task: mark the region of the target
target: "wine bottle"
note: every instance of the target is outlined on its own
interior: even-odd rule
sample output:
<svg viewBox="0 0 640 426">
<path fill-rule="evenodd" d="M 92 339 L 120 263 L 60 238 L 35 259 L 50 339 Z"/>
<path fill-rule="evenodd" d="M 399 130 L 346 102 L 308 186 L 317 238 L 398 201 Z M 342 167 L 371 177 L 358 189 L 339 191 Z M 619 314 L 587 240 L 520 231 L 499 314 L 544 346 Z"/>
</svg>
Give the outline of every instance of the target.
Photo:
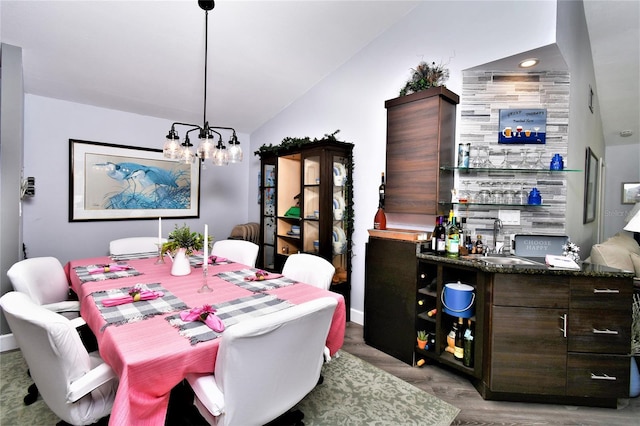
<svg viewBox="0 0 640 426">
<path fill-rule="evenodd" d="M 383 207 L 379 206 L 374 218 L 374 229 L 385 230 L 386 228 L 386 216 Z"/>
<path fill-rule="evenodd" d="M 384 172 L 382 172 L 381 177 L 381 183 L 379 187 L 379 204 L 384 210 L 385 204 L 385 191 L 386 187 L 385 182 Z"/>
<path fill-rule="evenodd" d="M 460 361 L 463 361 L 464 355 L 464 328 L 463 317 L 458 317 L 458 323 L 455 336 L 454 347 L 454 358 Z"/>
<path fill-rule="evenodd" d="M 441 216 L 437 216 L 436 218 L 435 225 L 433 231 L 431 235 L 432 236 L 431 241 L 431 251 L 435 253 L 436 251 L 437 253 L 437 230 L 441 223 Z"/>
<path fill-rule="evenodd" d="M 444 254 L 446 251 L 446 230 L 444 226 L 444 217 L 439 215 L 439 224 L 436 230 L 436 236 L 437 240 L 436 245 L 436 252 L 439 254 Z"/>
<path fill-rule="evenodd" d="M 421 300 L 417 300 L 419 301 L 417 302 L 419 306 L 423 306 L 425 304 L 426 300 L 424 299 L 419 299 Z"/>
<path fill-rule="evenodd" d="M 467 367 L 473 367 L 474 361 L 474 334 L 472 328 L 472 323 L 471 319 L 468 319 L 468 324 L 464 334 L 463 359 L 463 365 Z"/>
<path fill-rule="evenodd" d="M 422 358 L 420 359 L 416 362 L 416 366 L 418 367 L 422 367 L 425 363 L 426 361 Z"/>
<path fill-rule="evenodd" d="M 467 222 L 466 224 L 467 219 L 463 217 L 462 219 L 461 217 L 461 222 L 459 228 L 460 233 L 459 234 L 459 254 L 465 255 L 468 254 L 466 243 L 466 237 L 468 234 Z"/>
<path fill-rule="evenodd" d="M 374 217 L 374 229 L 386 230 L 386 215 L 384 211 L 385 188 L 384 177 L 384 172 L 382 172 L 382 179 L 381 184 L 379 187 L 379 204 L 378 209 Z"/>
<path fill-rule="evenodd" d="M 451 218 L 451 222 L 448 231 L 446 248 L 447 256 L 453 257 L 457 257 L 459 254 L 459 247 L 460 241 L 459 229 L 456 223 L 456 219 L 454 216 Z"/>
</svg>

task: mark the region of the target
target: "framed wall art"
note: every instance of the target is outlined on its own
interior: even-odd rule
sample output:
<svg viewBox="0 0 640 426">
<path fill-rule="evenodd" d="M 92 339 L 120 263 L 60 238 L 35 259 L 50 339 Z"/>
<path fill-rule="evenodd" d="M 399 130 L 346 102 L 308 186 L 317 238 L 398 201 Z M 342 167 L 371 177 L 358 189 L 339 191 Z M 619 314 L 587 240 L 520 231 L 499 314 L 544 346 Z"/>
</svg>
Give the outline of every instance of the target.
<svg viewBox="0 0 640 426">
<path fill-rule="evenodd" d="M 160 217 L 179 218 L 199 217 L 200 171 L 199 164 L 184 164 L 165 159 L 162 150 L 69 139 L 69 162 L 70 166 L 69 183 L 69 221 L 124 220 L 156 218 Z"/>
<path fill-rule="evenodd" d="M 634 204 L 640 202 L 640 183 L 622 183 L 622 204 Z"/>
<path fill-rule="evenodd" d="M 501 109 L 499 112 L 499 121 L 498 142 L 501 144 L 546 144 L 546 123 L 547 113 L 546 109 Z"/>
<path fill-rule="evenodd" d="M 598 178 L 598 159 L 594 152 L 588 147 L 586 149 L 585 168 L 584 197 L 583 223 L 594 222 L 596 215 Z"/>
</svg>

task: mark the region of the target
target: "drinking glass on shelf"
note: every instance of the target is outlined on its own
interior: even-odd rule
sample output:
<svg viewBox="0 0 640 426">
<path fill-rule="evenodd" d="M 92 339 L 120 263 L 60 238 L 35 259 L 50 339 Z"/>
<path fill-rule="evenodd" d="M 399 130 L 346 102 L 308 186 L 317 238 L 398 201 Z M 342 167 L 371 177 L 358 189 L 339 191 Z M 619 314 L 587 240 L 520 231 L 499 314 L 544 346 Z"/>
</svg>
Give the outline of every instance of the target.
<svg viewBox="0 0 640 426">
<path fill-rule="evenodd" d="M 529 150 L 527 149 L 522 149 L 520 153 L 521 157 L 521 161 L 513 168 L 522 169 L 526 169 L 528 168 L 527 157 L 528 159 Z"/>
<path fill-rule="evenodd" d="M 537 150 L 535 154 L 535 157 L 536 159 L 534 163 L 532 163 L 531 168 L 534 169 L 544 169 L 545 167 L 542 162 L 541 159 L 543 152 L 543 150 Z"/>
</svg>

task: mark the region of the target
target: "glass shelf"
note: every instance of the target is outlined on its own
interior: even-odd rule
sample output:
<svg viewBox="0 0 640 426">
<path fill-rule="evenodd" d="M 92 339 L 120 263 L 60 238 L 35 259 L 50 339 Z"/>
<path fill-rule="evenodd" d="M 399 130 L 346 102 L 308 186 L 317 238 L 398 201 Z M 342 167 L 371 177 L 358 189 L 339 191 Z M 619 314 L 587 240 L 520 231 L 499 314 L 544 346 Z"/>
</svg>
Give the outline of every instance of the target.
<svg viewBox="0 0 640 426">
<path fill-rule="evenodd" d="M 486 206 L 509 207 L 514 208 L 519 207 L 550 207 L 550 204 L 515 204 L 493 203 L 482 203 L 460 202 L 455 202 L 439 201 L 438 204 L 443 205 L 448 205 L 471 206 Z"/>
<path fill-rule="evenodd" d="M 547 173 L 551 174 L 573 172 L 582 172 L 582 170 L 576 169 L 551 170 L 549 169 L 528 169 L 510 168 L 506 169 L 502 168 L 477 168 L 469 167 L 469 168 L 444 165 L 439 168 L 442 170 L 453 171 L 457 170 L 458 171 L 467 173 L 474 172 L 492 172 L 503 173 L 507 172 L 530 173 Z"/>
</svg>

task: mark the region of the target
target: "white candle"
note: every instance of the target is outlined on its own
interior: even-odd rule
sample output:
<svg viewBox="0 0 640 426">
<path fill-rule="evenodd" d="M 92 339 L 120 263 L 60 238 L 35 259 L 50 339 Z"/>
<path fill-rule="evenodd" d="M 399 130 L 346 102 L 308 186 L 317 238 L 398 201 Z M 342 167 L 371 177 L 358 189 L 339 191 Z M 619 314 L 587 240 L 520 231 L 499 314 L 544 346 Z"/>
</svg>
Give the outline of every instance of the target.
<svg viewBox="0 0 640 426">
<path fill-rule="evenodd" d="M 161 246 L 162 244 L 162 228 L 161 217 L 159 217 L 158 220 L 158 245 Z"/>
<path fill-rule="evenodd" d="M 208 264 L 208 226 L 209 225 L 205 224 L 204 233 L 204 246 L 203 265 L 206 267 Z"/>
</svg>

